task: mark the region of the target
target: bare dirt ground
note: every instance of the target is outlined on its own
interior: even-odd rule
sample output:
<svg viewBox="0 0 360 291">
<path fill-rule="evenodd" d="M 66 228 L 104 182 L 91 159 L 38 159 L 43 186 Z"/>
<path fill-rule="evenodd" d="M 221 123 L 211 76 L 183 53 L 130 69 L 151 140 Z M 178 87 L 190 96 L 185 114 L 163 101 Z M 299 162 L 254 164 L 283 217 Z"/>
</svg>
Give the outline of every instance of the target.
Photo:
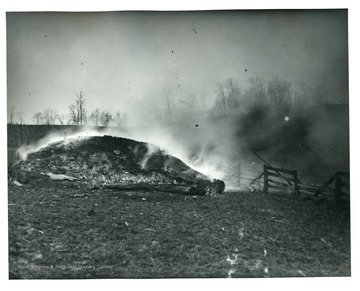
<svg viewBox="0 0 360 291">
<path fill-rule="evenodd" d="M 124 192 L 109 190 L 84 190 L 74 182 L 49 182 L 19 187 L 9 183 L 9 277 L 13 279 L 58 278 L 119 278 L 240 277 L 350 276 L 350 220 L 348 207 L 339 208 L 332 202 L 323 201 L 319 204 L 283 193 L 269 193 L 229 192 L 217 197 L 196 197 L 157 192 Z"/>
</svg>

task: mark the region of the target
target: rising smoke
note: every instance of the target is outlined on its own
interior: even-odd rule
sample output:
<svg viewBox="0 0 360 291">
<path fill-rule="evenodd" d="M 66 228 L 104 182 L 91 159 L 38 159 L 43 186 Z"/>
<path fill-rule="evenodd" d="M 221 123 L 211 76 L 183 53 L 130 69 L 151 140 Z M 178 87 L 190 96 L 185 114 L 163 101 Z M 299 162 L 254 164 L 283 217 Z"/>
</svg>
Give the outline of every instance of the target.
<svg viewBox="0 0 360 291">
<path fill-rule="evenodd" d="M 194 169 L 213 179 L 223 179 L 227 184 L 227 188 L 243 186 L 244 177 L 255 178 L 262 170 L 262 162 L 254 155 L 253 150 L 274 166 L 296 169 L 303 173 L 330 175 L 332 171 L 343 170 L 348 171 L 349 164 L 348 109 L 347 105 L 318 106 L 304 109 L 294 108 L 285 110 L 263 105 L 254 107 L 248 112 L 208 118 L 201 116 L 166 124 L 129 128 L 125 130 L 117 128 L 106 128 L 96 129 L 85 126 L 83 130 L 71 134 L 59 131 L 50 133 L 46 137 L 31 145 L 20 147 L 19 153 L 23 159 L 30 153 L 38 150 L 54 142 L 86 137 L 108 135 L 127 138 L 149 143 L 148 159 L 156 148 L 152 145 L 157 145 L 168 153 L 180 159 Z"/>
</svg>

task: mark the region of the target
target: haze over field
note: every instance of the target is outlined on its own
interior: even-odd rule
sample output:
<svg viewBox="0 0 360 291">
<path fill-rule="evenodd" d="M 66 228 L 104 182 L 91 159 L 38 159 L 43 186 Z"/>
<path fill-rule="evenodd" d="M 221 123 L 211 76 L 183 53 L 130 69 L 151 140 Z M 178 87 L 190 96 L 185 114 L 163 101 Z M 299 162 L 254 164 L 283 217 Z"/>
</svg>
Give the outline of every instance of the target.
<svg viewBox="0 0 360 291">
<path fill-rule="evenodd" d="M 330 103 L 346 102 L 348 98 L 348 59 L 347 10 L 301 10 L 297 11 L 234 11 L 186 12 L 114 12 L 90 13 L 7 13 L 7 58 L 8 108 L 13 108 L 21 115 L 24 123 L 33 123 L 33 114 L 51 108 L 62 114 L 67 114 L 77 92 L 83 91 L 89 113 L 96 108 L 112 111 L 119 110 L 128 114 L 129 124 L 137 124 L 138 120 L 150 110 L 165 109 L 164 90 L 170 90 L 173 102 L 178 103 L 194 93 L 205 98 L 208 110 L 212 106 L 216 97 L 214 91 L 217 83 L 229 78 L 235 78 L 241 87 L 246 87 L 250 77 L 262 77 L 266 79 L 276 76 L 290 81 L 293 86 L 304 81 L 310 86 L 326 88 Z"/>
<path fill-rule="evenodd" d="M 20 124 L 69 125 L 91 125 L 108 127 L 107 134 L 129 138 L 158 145 L 199 171 L 213 178 L 225 178 L 226 174 L 253 169 L 251 176 L 262 170 L 262 162 L 253 155 L 254 150 L 277 166 L 299 169 L 303 172 L 329 175 L 336 170 L 349 171 L 348 54 L 347 10 L 266 10 L 260 11 L 139 12 L 57 13 L 7 13 L 8 122 Z M 25 146 L 23 133 L 9 133 L 12 147 Z M 35 140 L 29 127 L 28 142 Z M 64 138 L 59 129 L 54 133 L 57 138 Z M 45 137 L 46 142 L 54 140 L 54 135 Z"/>
</svg>

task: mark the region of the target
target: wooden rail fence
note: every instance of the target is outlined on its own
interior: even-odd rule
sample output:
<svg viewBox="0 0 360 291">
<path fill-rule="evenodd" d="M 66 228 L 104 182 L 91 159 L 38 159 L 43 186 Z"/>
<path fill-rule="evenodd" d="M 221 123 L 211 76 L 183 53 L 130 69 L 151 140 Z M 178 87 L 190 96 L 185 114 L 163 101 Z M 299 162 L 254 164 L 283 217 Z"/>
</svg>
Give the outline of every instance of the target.
<svg viewBox="0 0 360 291">
<path fill-rule="evenodd" d="M 298 174 L 296 170 L 291 170 L 279 168 L 270 167 L 269 165 L 264 164 L 264 168 L 263 172 L 264 182 L 263 191 L 264 193 L 268 193 L 269 188 L 280 188 L 278 187 L 284 188 L 289 186 L 289 185 L 293 187 L 295 196 L 298 196 L 300 192 Z M 284 180 L 288 183 L 281 182 L 274 179 L 275 178 L 277 178 L 281 180 Z"/>
<path fill-rule="evenodd" d="M 334 189 L 332 189 L 335 195 L 335 198 L 336 202 L 340 202 L 346 199 L 346 200 L 350 198 L 348 193 L 343 191 L 341 191 L 345 188 L 350 191 L 350 185 L 349 181 L 350 175 L 348 172 L 338 171 L 326 182 L 316 191 L 314 195 L 317 196 L 321 194 L 322 192 L 334 182 Z"/>
<path fill-rule="evenodd" d="M 263 176 L 263 192 L 268 194 L 269 188 L 278 189 L 283 189 L 291 187 L 295 196 L 299 196 L 301 192 L 309 193 L 311 195 L 315 197 L 320 195 L 335 198 L 335 201 L 339 203 L 345 200 L 350 200 L 350 186 L 349 179 L 350 175 L 348 172 L 338 171 L 326 182 L 323 185 L 307 184 L 303 182 L 299 179 L 297 170 L 291 170 L 279 168 L 275 168 L 265 164 L 263 166 L 263 173 L 252 181 L 250 185 Z M 331 184 L 334 184 L 334 189 L 330 188 Z"/>
</svg>

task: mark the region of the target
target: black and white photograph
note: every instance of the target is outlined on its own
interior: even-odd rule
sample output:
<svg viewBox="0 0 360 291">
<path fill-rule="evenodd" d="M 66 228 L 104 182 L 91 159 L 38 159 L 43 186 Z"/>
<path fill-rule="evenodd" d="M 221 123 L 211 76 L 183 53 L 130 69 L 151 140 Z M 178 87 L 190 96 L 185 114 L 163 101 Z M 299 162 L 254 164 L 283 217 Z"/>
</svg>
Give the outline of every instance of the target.
<svg viewBox="0 0 360 291">
<path fill-rule="evenodd" d="M 8 279 L 120 279 L 259 278 L 351 277 L 350 184 L 349 77 L 348 8 L 332 9 L 246 9 L 154 11 L 6 11 L 7 177 L 8 253 Z"/>
</svg>

